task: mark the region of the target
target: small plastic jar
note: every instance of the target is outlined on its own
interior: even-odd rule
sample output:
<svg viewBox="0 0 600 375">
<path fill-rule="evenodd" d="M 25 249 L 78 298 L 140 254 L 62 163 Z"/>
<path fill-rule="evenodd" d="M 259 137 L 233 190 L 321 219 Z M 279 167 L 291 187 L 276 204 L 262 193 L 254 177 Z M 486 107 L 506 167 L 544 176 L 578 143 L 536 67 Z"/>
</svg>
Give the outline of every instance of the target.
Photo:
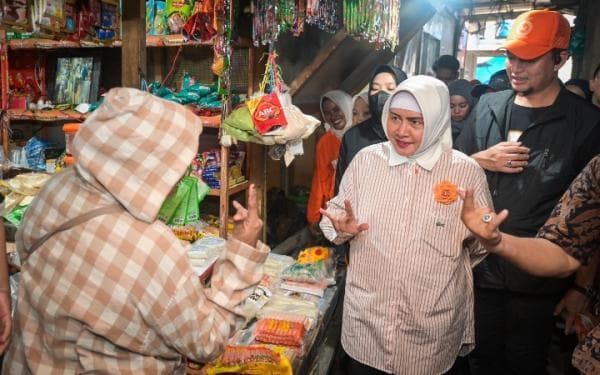
<svg viewBox="0 0 600 375">
<path fill-rule="evenodd" d="M 79 129 L 80 127 L 80 123 L 67 123 L 63 125 L 63 130 L 65 134 L 65 139 L 66 147 L 65 154 L 71 156 L 72 154 L 72 143 L 75 135 Z"/>
</svg>

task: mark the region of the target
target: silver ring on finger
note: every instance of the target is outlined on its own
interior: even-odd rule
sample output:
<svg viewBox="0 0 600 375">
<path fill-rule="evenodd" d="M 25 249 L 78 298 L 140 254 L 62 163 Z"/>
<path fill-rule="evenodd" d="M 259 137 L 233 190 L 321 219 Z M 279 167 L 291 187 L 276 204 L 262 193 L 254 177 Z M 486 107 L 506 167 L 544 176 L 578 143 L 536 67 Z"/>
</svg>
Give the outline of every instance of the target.
<svg viewBox="0 0 600 375">
<path fill-rule="evenodd" d="M 492 220 L 492 215 L 488 213 L 489 214 L 484 214 L 481 219 L 484 223 L 490 223 Z"/>
<path fill-rule="evenodd" d="M 505 165 L 506 167 L 511 168 L 513 167 L 512 162 L 512 160 L 508 160 Z"/>
</svg>

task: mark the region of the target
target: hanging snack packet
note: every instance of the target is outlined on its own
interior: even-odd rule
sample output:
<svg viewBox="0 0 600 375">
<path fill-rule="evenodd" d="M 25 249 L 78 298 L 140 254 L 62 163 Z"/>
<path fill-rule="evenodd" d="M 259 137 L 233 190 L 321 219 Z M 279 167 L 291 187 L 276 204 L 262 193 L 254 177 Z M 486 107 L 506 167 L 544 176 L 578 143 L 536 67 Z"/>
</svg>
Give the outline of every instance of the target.
<svg viewBox="0 0 600 375">
<path fill-rule="evenodd" d="M 167 13 L 166 12 L 166 1 L 155 1 L 155 8 L 152 35 L 164 35 L 167 33 L 166 18 Z"/>
<path fill-rule="evenodd" d="M 188 208 L 191 205 L 189 201 L 191 196 L 195 204 L 197 204 L 197 189 L 193 191 L 194 186 L 198 187 L 196 178 L 189 176 L 184 176 L 181 181 L 181 185 L 184 185 L 184 189 L 186 192 L 185 196 L 175 210 L 175 211 L 170 219 L 166 224 L 180 226 L 186 225 L 187 214 Z M 196 210 L 195 216 L 198 217 L 198 213 Z M 192 193 L 194 196 L 192 197 Z"/>
<path fill-rule="evenodd" d="M 101 4 L 101 27 L 109 29 L 114 29 L 117 25 L 117 16 L 118 10 L 116 5 L 109 2 L 103 1 Z"/>
<path fill-rule="evenodd" d="M 246 102 L 252 116 L 253 123 L 255 127 L 260 134 L 264 134 L 272 130 L 277 127 L 281 127 L 285 128 L 287 124 L 283 109 L 278 98 L 276 93 L 270 93 L 257 98 L 251 99 Z"/>
<path fill-rule="evenodd" d="M 63 0 L 48 0 L 44 1 L 45 7 L 42 11 L 41 16 L 38 23 L 40 27 L 45 30 L 49 31 L 53 33 L 57 33 L 61 31 L 61 29 L 64 24 L 64 4 Z"/>
<path fill-rule="evenodd" d="M 28 7 L 29 5 L 27 0 L 5 0 L 1 2 L 3 6 L 2 13 L 2 23 L 11 26 L 15 26 L 27 30 L 31 29 L 30 19 L 30 15 Z"/>
<path fill-rule="evenodd" d="M 167 0 L 167 6 L 168 26 L 171 33 L 176 34 L 181 32 L 183 28 L 185 23 L 190 16 L 193 8 L 194 7 L 193 0 Z"/>
<path fill-rule="evenodd" d="M 178 184 L 176 191 L 167 197 L 163 203 L 159 211 L 158 218 L 167 224 L 169 224 L 172 220 L 178 207 L 184 203 L 184 206 L 188 204 L 186 200 L 190 190 L 191 186 L 189 183 L 185 183 L 185 176 Z"/>
<path fill-rule="evenodd" d="M 145 18 L 146 26 L 146 34 L 152 35 L 153 33 L 154 19 L 154 11 L 155 9 L 154 0 L 147 0 L 145 4 L 146 6 Z"/>
<path fill-rule="evenodd" d="M 190 181 L 190 191 L 188 195 L 187 206 L 185 216 L 185 225 L 196 224 L 199 220 L 199 205 L 200 203 L 198 197 L 198 178 L 191 176 L 186 176 L 186 178 L 192 179 L 193 182 Z"/>
<path fill-rule="evenodd" d="M 76 32 L 77 27 L 77 15 L 75 3 L 75 0 L 66 0 L 64 6 L 64 18 L 65 22 L 62 31 L 68 34 L 72 34 Z"/>
</svg>

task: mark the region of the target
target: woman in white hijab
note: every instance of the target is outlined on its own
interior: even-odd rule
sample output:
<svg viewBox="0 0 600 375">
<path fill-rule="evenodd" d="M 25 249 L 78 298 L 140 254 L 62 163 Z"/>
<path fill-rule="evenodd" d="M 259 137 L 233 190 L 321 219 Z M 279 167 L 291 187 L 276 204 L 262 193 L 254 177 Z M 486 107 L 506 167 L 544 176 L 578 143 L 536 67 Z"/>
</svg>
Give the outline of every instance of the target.
<svg viewBox="0 0 600 375">
<path fill-rule="evenodd" d="M 307 206 L 307 220 L 309 224 L 309 229 L 314 236 L 320 233 L 318 223 L 321 217 L 320 209 L 325 207 L 325 203 L 332 198 L 334 189 L 336 164 L 339 156 L 339 151 L 343 134 L 352 126 L 352 97 L 343 91 L 339 90 L 334 90 L 328 92 L 322 96 L 320 105 L 325 127 L 327 131 L 319 140 L 316 147 L 314 167 L 314 171 L 309 199 Z"/>
<path fill-rule="evenodd" d="M 458 186 L 475 186 L 476 201 L 492 204 L 484 172 L 473 160 L 452 148 L 448 89 L 440 80 L 426 76 L 416 76 L 401 82 L 384 105 L 382 120 L 388 141 L 370 146 L 359 151 L 342 178 L 339 192 L 322 212 L 321 227 L 326 238 L 337 244 L 350 240 L 350 248 L 343 314 L 342 345 L 350 357 L 350 374 L 362 374 L 375 370 L 385 373 L 421 375 L 455 373 L 457 357 L 466 355 L 474 346 L 472 267 L 487 254 L 477 242 L 467 240 L 471 234 L 459 219 L 463 201 L 457 198 Z"/>
<path fill-rule="evenodd" d="M 357 125 L 370 118 L 371 114 L 369 107 L 368 95 L 368 91 L 363 91 L 353 97 L 352 110 L 352 118 L 353 126 Z"/>
</svg>

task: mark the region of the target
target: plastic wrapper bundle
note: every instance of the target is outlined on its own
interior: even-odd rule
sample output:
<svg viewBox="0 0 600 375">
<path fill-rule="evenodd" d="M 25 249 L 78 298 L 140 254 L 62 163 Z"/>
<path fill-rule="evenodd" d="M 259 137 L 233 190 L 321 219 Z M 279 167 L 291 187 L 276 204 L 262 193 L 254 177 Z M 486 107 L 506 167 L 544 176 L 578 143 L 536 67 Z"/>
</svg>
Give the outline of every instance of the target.
<svg viewBox="0 0 600 375">
<path fill-rule="evenodd" d="M 279 100 L 281 104 L 287 124 L 285 127 L 279 127 L 266 133 L 261 135 L 255 127 L 253 122 L 251 113 L 247 106 L 243 106 L 233 111 L 223 122 L 223 128 L 227 134 L 237 140 L 258 143 L 267 145 L 280 144 L 285 144 L 291 141 L 308 138 L 320 124 L 319 120 L 312 116 L 304 114 L 299 108 L 292 104 L 289 94 L 278 94 Z"/>
<path fill-rule="evenodd" d="M 305 322 L 307 330 L 311 328 L 316 322 L 319 316 L 319 306 L 315 301 L 288 296 L 280 294 L 274 294 L 266 305 L 258 311 L 257 316 L 259 318 L 271 318 Z"/>
<path fill-rule="evenodd" d="M 209 275 L 214 264 L 224 250 L 226 245 L 226 241 L 220 237 L 210 236 L 205 236 L 192 244 L 187 253 L 189 259 L 198 276 L 202 279 L 206 279 Z"/>
<path fill-rule="evenodd" d="M 40 190 L 51 177 L 52 176 L 44 173 L 28 173 L 26 174 L 22 174 L 8 180 L 0 180 L 0 191 L 5 195 L 4 210 L 4 217 L 10 217 L 13 210 L 18 209 L 22 211 L 28 206 Z M 12 223 L 18 226 L 20 224 L 20 220 Z M 18 216 L 22 217 L 23 211 Z"/>
<path fill-rule="evenodd" d="M 317 261 L 319 262 L 301 264 L 299 263 L 295 263 L 284 270 L 281 275 L 281 279 L 297 282 L 314 283 L 318 284 L 325 283 L 328 285 L 334 285 L 335 281 L 333 277 L 333 273 L 330 261 Z"/>
<path fill-rule="evenodd" d="M 295 262 L 293 258 L 289 256 L 280 254 L 270 253 L 267 258 L 263 266 L 264 274 L 270 277 L 279 277 L 282 271 L 291 265 Z"/>
<path fill-rule="evenodd" d="M 216 86 L 209 86 L 194 82 L 192 78 L 185 72 L 182 82 L 181 89 L 178 93 L 162 85 L 158 82 L 153 83 L 150 87 L 150 91 L 152 94 L 167 100 L 173 101 L 183 105 L 190 104 L 194 104 L 202 108 L 219 109 L 222 107 L 221 100 Z M 238 102 L 239 98 L 235 97 Z"/>
<path fill-rule="evenodd" d="M 292 367 L 289 360 L 285 355 L 285 349 L 278 347 L 270 347 L 263 345 L 250 345 L 248 346 L 227 346 L 224 353 L 213 363 L 207 366 L 206 370 L 206 374 L 210 375 L 221 374 L 237 374 L 260 375 L 268 374 L 271 375 L 292 375 Z"/>
<path fill-rule="evenodd" d="M 45 171 L 46 167 L 46 163 L 45 158 L 44 151 L 46 147 L 45 143 L 39 140 L 35 137 L 28 140 L 24 147 L 26 151 L 27 162 L 30 168 L 36 171 Z"/>
</svg>

